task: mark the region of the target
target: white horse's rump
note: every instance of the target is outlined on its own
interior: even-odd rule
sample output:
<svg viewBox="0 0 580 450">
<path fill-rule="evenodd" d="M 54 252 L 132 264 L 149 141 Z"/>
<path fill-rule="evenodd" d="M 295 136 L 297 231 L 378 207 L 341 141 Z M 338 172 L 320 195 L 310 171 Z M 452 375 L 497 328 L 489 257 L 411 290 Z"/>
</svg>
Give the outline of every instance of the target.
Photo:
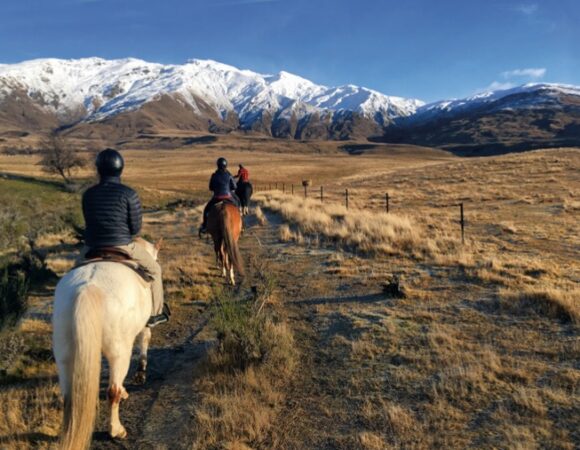
<svg viewBox="0 0 580 450">
<path fill-rule="evenodd" d="M 140 369 L 144 371 L 146 364 L 146 350 L 150 336 L 150 329 L 145 327 L 152 310 L 151 292 L 149 286 L 131 269 L 121 264 L 112 262 L 99 262 L 73 269 L 61 279 L 56 288 L 53 315 L 53 349 L 59 375 L 59 381 L 65 404 L 62 448 L 78 450 L 89 446 L 95 420 L 99 386 L 101 353 L 108 359 L 110 371 L 108 393 L 111 409 L 110 433 L 112 437 L 124 438 L 127 433 L 119 420 L 119 402 L 129 396 L 122 385 L 129 368 L 133 344 L 137 335 L 141 334 L 142 351 Z M 155 257 L 158 251 L 153 245 L 142 241 Z"/>
</svg>

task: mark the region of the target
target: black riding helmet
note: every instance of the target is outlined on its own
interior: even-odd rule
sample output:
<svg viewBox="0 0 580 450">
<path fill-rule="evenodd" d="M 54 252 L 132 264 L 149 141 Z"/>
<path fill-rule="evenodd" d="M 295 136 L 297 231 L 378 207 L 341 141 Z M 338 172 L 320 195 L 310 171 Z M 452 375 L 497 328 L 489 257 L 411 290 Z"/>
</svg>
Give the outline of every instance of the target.
<svg viewBox="0 0 580 450">
<path fill-rule="evenodd" d="M 224 170 L 227 168 L 227 164 L 228 164 L 226 159 L 222 157 L 219 157 L 216 163 L 219 170 L 220 169 Z"/>
<path fill-rule="evenodd" d="M 110 148 L 101 151 L 97 156 L 96 160 L 96 164 L 97 170 L 100 176 L 112 176 L 116 177 L 120 176 L 123 170 L 124 166 L 124 160 L 119 152 Z"/>
</svg>

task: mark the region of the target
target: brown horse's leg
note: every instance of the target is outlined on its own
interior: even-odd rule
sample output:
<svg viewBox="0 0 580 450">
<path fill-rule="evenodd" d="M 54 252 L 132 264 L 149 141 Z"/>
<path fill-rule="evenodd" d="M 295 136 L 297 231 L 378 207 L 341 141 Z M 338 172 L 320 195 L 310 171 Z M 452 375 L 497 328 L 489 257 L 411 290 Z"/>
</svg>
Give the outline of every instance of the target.
<svg viewBox="0 0 580 450">
<path fill-rule="evenodd" d="M 227 277 L 227 271 L 230 263 L 227 252 L 226 251 L 225 244 L 222 244 L 222 273 L 224 277 Z"/>
</svg>

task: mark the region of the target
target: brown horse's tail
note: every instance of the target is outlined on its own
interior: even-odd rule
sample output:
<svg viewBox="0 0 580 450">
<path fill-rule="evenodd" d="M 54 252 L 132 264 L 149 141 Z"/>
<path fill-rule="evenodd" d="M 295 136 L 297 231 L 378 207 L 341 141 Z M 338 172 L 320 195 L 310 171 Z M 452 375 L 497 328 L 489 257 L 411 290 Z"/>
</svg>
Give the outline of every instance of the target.
<svg viewBox="0 0 580 450">
<path fill-rule="evenodd" d="M 221 223 L 222 230 L 221 230 L 224 242 L 226 252 L 231 262 L 241 277 L 245 275 L 242 258 L 239 250 L 238 243 L 239 233 L 241 229 L 241 217 L 238 211 L 234 206 L 227 205 L 223 210 Z"/>
<path fill-rule="evenodd" d="M 72 366 L 66 376 L 67 380 L 64 390 L 64 406 L 63 435 L 59 447 L 64 450 L 81 450 L 89 447 L 94 426 L 97 411 L 101 357 L 103 292 L 95 286 L 88 286 L 76 297 L 72 321 L 72 342 L 68 343 L 72 346 Z"/>
</svg>

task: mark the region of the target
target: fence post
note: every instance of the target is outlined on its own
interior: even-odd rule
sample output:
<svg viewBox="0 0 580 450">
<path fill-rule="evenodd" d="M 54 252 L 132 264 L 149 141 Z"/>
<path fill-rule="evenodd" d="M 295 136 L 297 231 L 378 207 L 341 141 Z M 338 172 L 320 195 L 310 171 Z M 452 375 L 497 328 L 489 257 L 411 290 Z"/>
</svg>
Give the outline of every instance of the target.
<svg viewBox="0 0 580 450">
<path fill-rule="evenodd" d="M 459 204 L 460 208 L 460 216 L 461 234 L 462 244 L 466 243 L 465 242 L 465 237 L 464 230 L 465 226 L 464 215 L 464 206 L 463 202 Z"/>
<path fill-rule="evenodd" d="M 292 184 L 291 187 L 291 194 L 294 195 L 294 184 Z"/>
<path fill-rule="evenodd" d="M 320 199 L 322 203 L 324 200 L 323 187 L 322 185 L 320 188 Z"/>
<path fill-rule="evenodd" d="M 282 186 L 282 192 L 285 193 L 285 183 L 283 183 Z"/>
<path fill-rule="evenodd" d="M 385 194 L 386 206 L 386 213 L 389 213 L 389 194 L 387 193 Z"/>
<path fill-rule="evenodd" d="M 349 196 L 348 189 L 346 189 L 345 192 L 345 201 L 346 209 L 348 209 L 349 205 Z"/>
</svg>

